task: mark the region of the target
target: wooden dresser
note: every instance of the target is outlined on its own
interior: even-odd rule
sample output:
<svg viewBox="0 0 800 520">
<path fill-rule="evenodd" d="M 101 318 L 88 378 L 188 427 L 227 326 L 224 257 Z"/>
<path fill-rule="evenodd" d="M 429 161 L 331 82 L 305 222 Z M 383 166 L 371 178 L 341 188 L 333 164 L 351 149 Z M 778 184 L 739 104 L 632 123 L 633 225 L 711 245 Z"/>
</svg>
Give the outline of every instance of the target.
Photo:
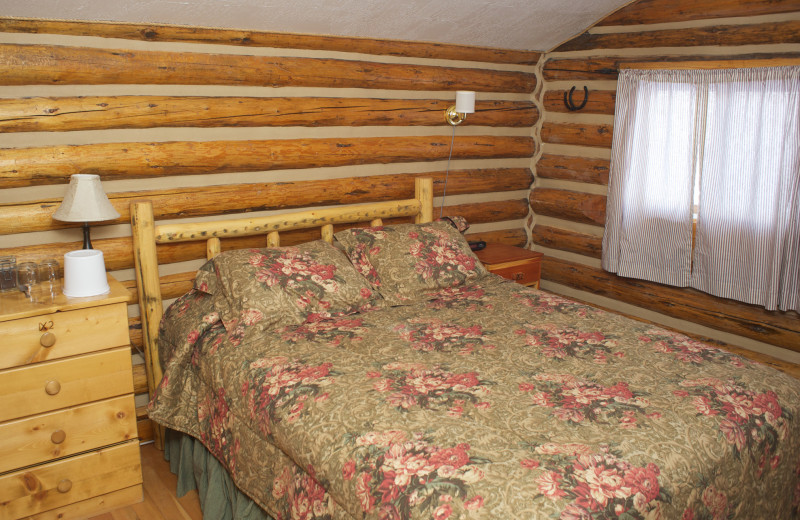
<svg viewBox="0 0 800 520">
<path fill-rule="evenodd" d="M 496 243 L 488 243 L 484 249 L 476 252 L 478 258 L 490 272 L 494 273 L 523 285 L 539 288 L 541 269 L 541 260 L 544 254 L 522 248 Z"/>
<path fill-rule="evenodd" d="M 96 297 L 68 298 L 61 293 L 46 302 L 29 303 L 21 292 L 0 293 L 0 449 L 0 518 L 79 518 L 140 501 L 142 497 L 141 462 L 137 435 L 127 314 L 128 290 L 109 276 L 110 293 Z"/>
</svg>

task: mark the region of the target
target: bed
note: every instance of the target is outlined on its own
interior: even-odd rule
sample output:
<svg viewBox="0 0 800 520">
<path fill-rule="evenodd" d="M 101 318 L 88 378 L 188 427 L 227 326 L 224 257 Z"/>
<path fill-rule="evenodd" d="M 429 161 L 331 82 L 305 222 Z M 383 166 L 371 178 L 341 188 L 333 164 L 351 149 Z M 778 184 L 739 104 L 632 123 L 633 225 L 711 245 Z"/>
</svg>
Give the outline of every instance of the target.
<svg viewBox="0 0 800 520">
<path fill-rule="evenodd" d="M 147 203 L 132 207 L 135 255 L 148 371 L 154 390 L 148 413 L 155 422 L 189 436 L 173 446 L 174 457 L 189 461 L 206 451 L 239 498 L 259 506 L 257 514 L 278 519 L 518 518 L 523 519 L 649 519 L 796 518 L 800 504 L 800 382 L 773 369 L 669 331 L 501 279 L 482 268 L 459 232 L 446 222 L 432 222 L 432 189 L 429 179 L 418 179 L 415 199 L 223 222 L 156 226 Z M 207 239 L 210 260 L 197 273 L 194 288 L 162 312 L 155 244 Z M 265 232 L 267 248 L 220 252 L 219 238 Z M 281 230 L 320 227 L 320 240 L 280 249 Z M 415 223 L 382 226 L 382 218 L 414 217 Z M 334 226 L 367 221 L 369 226 L 334 231 Z M 221 484 L 205 481 L 203 488 L 216 490 Z"/>
</svg>

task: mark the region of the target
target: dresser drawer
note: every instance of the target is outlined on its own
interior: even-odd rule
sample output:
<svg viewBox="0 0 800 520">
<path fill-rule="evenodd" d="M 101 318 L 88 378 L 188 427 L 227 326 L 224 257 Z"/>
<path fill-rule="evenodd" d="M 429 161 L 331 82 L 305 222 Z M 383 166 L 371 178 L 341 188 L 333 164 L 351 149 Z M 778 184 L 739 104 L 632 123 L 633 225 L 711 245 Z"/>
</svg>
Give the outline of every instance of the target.
<svg viewBox="0 0 800 520">
<path fill-rule="evenodd" d="M 125 302 L 57 312 L 37 316 L 0 322 L 0 335 L 3 339 L 4 348 L 0 350 L 0 369 L 24 365 L 41 361 L 61 358 L 75 355 L 129 344 L 127 312 Z"/>
<path fill-rule="evenodd" d="M 17 519 L 74 503 L 141 483 L 141 468 L 138 442 L 131 441 L 126 443 L 83 455 L 72 457 L 24 470 L 0 476 L 0 504 L 3 504 L 3 518 Z"/>
<path fill-rule="evenodd" d="M 540 279 L 541 265 L 537 258 L 536 260 L 511 263 L 496 266 L 492 266 L 488 269 L 494 273 L 523 285 L 537 285 Z"/>
<path fill-rule="evenodd" d="M 133 393 L 133 386 L 130 347 L 119 347 L 111 350 L 0 371 L 0 421 L 5 421 L 86 403 L 98 400 Z"/>
<path fill-rule="evenodd" d="M 131 394 L 123 396 L 0 424 L 0 473 L 79 453 L 133 439 L 137 434 L 134 398 Z"/>
<path fill-rule="evenodd" d="M 143 501 L 143 487 L 140 483 L 133 486 L 94 497 L 65 506 L 53 509 L 34 515 L 26 517 L 26 520 L 62 520 L 92 517 L 139 502 Z M 111 518 L 118 518 L 114 514 Z"/>
</svg>

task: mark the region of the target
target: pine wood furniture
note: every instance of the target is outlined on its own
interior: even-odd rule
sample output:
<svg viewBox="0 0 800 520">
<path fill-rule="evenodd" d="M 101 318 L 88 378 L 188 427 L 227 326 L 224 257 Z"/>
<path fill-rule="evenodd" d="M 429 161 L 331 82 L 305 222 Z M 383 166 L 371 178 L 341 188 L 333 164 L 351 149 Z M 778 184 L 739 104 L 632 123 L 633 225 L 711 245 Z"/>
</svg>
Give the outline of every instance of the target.
<svg viewBox="0 0 800 520">
<path fill-rule="evenodd" d="M 137 435 L 127 316 L 128 290 L 109 275 L 110 292 L 96 297 L 72 298 L 59 294 L 45 302 L 30 303 L 21 292 L 0 294 L 0 400 L 4 404 L 0 409 L 0 501 L 3 518 L 77 518 L 140 501 L 142 497 L 140 456 Z"/>
<path fill-rule="evenodd" d="M 524 285 L 539 288 L 541 272 L 541 261 L 544 253 L 531 251 L 526 249 L 498 243 L 487 243 L 485 249 L 475 252 L 479 259 L 489 271 Z"/>
</svg>

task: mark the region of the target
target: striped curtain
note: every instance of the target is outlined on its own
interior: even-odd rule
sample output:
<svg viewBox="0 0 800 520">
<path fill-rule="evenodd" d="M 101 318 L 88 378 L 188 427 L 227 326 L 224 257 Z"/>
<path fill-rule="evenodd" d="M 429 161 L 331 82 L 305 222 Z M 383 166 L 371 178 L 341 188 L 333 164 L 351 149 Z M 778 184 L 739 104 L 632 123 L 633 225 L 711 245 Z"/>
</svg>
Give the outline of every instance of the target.
<svg viewBox="0 0 800 520">
<path fill-rule="evenodd" d="M 699 180 L 699 209 L 691 286 L 714 295 L 763 306 L 769 310 L 800 310 L 800 66 L 707 71 L 708 101 L 705 119 L 706 133 Z"/>
<path fill-rule="evenodd" d="M 602 268 L 621 276 L 647 280 L 682 287 L 689 286 L 691 270 L 693 173 L 695 169 L 698 127 L 696 113 L 698 109 L 698 86 L 677 71 L 621 70 L 618 82 L 606 222 L 603 244 Z"/>
<path fill-rule="evenodd" d="M 714 295 L 781 310 L 800 309 L 800 67 L 786 67 L 716 70 L 622 70 L 619 76 L 606 227 L 603 243 L 603 268 L 616 274 L 680 286 L 690 286 Z M 694 251 L 692 247 L 692 216 L 695 208 L 697 224 Z"/>
</svg>

